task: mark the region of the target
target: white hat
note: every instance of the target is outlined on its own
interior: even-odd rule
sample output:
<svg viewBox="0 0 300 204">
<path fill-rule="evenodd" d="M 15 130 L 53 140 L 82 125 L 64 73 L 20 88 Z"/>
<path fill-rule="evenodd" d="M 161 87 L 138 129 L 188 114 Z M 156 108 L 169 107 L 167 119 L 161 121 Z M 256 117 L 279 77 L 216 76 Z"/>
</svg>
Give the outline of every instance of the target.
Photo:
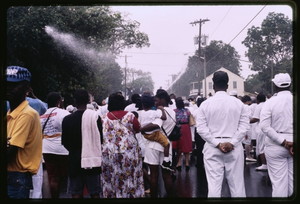
<svg viewBox="0 0 300 204">
<path fill-rule="evenodd" d="M 280 74 L 276 74 L 272 80 L 275 85 L 280 88 L 285 88 L 290 86 L 291 84 L 291 78 L 289 74 L 287 73 L 278 73 Z"/>
<path fill-rule="evenodd" d="M 237 96 L 237 91 L 235 90 L 231 90 L 229 94 L 231 96 Z"/>
<path fill-rule="evenodd" d="M 87 109 L 94 110 L 94 106 L 91 104 L 87 104 Z"/>
<path fill-rule="evenodd" d="M 66 108 L 66 110 L 70 112 L 74 111 L 75 108 L 71 105 L 68 105 Z"/>
</svg>

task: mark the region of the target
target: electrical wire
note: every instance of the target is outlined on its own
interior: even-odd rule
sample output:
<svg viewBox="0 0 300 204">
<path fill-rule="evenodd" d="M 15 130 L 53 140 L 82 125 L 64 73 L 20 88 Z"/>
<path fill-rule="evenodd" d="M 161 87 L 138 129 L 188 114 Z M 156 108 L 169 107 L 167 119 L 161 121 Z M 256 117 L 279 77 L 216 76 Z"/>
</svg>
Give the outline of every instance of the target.
<svg viewBox="0 0 300 204">
<path fill-rule="evenodd" d="M 246 24 L 243 28 L 228 44 L 229 44 L 235 40 L 241 33 L 244 29 L 246 29 L 249 24 L 257 17 L 268 4 L 267 2 L 262 9 Z M 152 53 L 134 52 L 127 52 L 125 53 L 132 54 L 165 54 L 184 54 L 193 53 L 195 52 L 190 52 L 172 53 Z M 137 65 L 154 66 L 180 66 L 178 65 L 155 65 L 145 64 L 131 63 L 129 64 Z M 213 32 L 211 35 L 211 37 L 218 28 L 221 24 L 231 9 L 233 7 L 231 6 L 221 21 L 217 27 Z M 220 52 L 218 53 L 205 63 L 207 64 L 220 54 L 222 52 L 218 51 Z M 245 60 L 237 59 L 240 61 L 251 63 L 251 62 Z"/>
<path fill-rule="evenodd" d="M 229 44 L 236 39 L 245 28 L 258 16 L 261 12 L 268 4 L 267 2 L 262 9 L 247 23 L 245 27 L 244 25 L 244 27 L 231 41 L 227 44 Z M 206 64 L 213 60 L 214 58 L 218 56 L 221 52 L 219 50 L 219 53 L 214 56 L 209 60 L 206 62 Z"/>
<path fill-rule="evenodd" d="M 222 23 L 224 19 L 225 19 L 232 7 L 232 5 L 228 10 L 227 12 L 221 21 L 216 28 L 212 33 L 211 35 L 210 33 L 210 38 L 212 36 Z"/>
</svg>

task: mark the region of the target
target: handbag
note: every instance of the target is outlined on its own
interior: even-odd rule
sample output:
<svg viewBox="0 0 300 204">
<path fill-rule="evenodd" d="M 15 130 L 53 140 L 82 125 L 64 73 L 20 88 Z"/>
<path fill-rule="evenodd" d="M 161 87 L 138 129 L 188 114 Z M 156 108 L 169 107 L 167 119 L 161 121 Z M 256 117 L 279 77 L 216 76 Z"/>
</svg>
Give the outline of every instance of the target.
<svg viewBox="0 0 300 204">
<path fill-rule="evenodd" d="M 192 114 L 189 116 L 189 125 L 192 126 L 196 124 L 195 120 Z"/>
<path fill-rule="evenodd" d="M 167 113 L 172 119 L 175 123 L 175 125 L 171 133 L 168 136 L 167 134 L 163 127 L 161 127 L 163 131 L 167 137 L 170 141 L 178 141 L 181 137 L 181 125 L 180 123 L 175 121 L 166 110 Z"/>
</svg>

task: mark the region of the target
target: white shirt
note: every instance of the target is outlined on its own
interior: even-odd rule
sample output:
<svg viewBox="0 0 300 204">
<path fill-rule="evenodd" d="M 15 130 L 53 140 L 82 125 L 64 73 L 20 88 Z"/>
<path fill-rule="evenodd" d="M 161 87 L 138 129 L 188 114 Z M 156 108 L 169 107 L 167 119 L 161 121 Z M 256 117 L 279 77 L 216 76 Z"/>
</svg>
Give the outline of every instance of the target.
<svg viewBox="0 0 300 204">
<path fill-rule="evenodd" d="M 198 110 L 196 124 L 197 131 L 202 138 L 211 145 L 216 146 L 218 145 L 219 141 L 214 138 L 218 137 L 227 137 L 231 138 L 230 143 L 234 145 L 234 146 L 241 142 L 243 139 L 250 126 L 249 119 L 245 105 L 238 99 L 234 97 L 230 96 L 224 91 L 217 91 L 214 96 L 209 98 L 203 102 L 200 106 Z"/>
<path fill-rule="evenodd" d="M 53 111 L 44 129 L 44 135 L 51 136 L 57 134 L 61 134 L 62 132 L 62 121 L 65 116 L 70 114 L 67 110 L 56 108 L 53 112 L 54 106 L 53 108 L 49 108 L 40 118 L 42 129 L 51 111 Z M 44 138 L 43 140 L 43 144 L 42 153 L 48 153 L 60 155 L 68 155 L 69 153 L 67 149 L 61 144 L 61 136 L 56 136 L 58 137 L 48 138 Z"/>
<path fill-rule="evenodd" d="M 152 124 L 156 124 L 161 127 L 163 127 L 167 134 L 168 135 L 170 134 L 173 129 L 175 125 L 175 123 L 173 120 L 173 118 L 176 122 L 176 114 L 174 110 L 169 107 L 164 107 L 166 114 L 166 118 L 168 118 L 164 121 L 160 120 L 162 119 L 157 119 L 152 122 Z M 154 149 L 162 152 L 164 151 L 164 147 L 159 143 L 154 141 L 151 141 L 146 139 L 145 142 L 145 147 L 147 152 L 147 148 L 148 148 Z M 172 143 L 170 143 L 170 151 L 172 154 Z M 160 130 L 163 135 L 165 135 L 163 131 L 164 130 Z M 171 115 L 172 118 L 170 118 Z M 170 113 L 170 116 L 169 115 Z"/>
<path fill-rule="evenodd" d="M 146 110 L 148 111 L 143 110 L 139 112 L 140 123 L 141 127 L 143 127 L 150 124 L 150 123 L 154 122 L 155 119 L 160 119 L 162 115 L 162 111 L 158 109 L 159 110 Z M 159 130 L 158 128 L 157 130 L 149 131 L 150 132 L 145 132 L 146 134 L 150 134 L 154 132 Z"/>
<path fill-rule="evenodd" d="M 171 108 L 173 110 L 177 108 L 176 105 L 176 103 L 175 99 L 171 99 L 171 100 L 173 104 L 171 104 L 173 105 L 169 104 L 169 108 Z"/>
<path fill-rule="evenodd" d="M 252 118 L 260 119 L 260 115 L 262 108 L 264 104 L 264 102 L 260 102 L 256 107 L 253 114 Z"/>
<path fill-rule="evenodd" d="M 278 134 L 282 133 L 293 134 L 293 97 L 290 91 L 279 91 L 276 95 L 272 96 L 269 100 L 267 100 L 262 108 L 260 115 L 260 125 L 259 125 L 262 130 L 266 135 L 268 137 L 278 144 L 283 144 L 281 143 L 285 140 Z"/>
<path fill-rule="evenodd" d="M 98 115 L 101 117 L 105 114 L 109 112 L 108 109 L 108 105 L 107 104 L 103 106 L 99 106 L 98 110 L 97 111 Z"/>
<path fill-rule="evenodd" d="M 135 108 L 136 104 L 134 103 L 130 104 L 129 105 L 125 107 L 124 111 L 132 112 L 133 111 L 137 111 L 138 109 L 136 106 Z"/>
</svg>

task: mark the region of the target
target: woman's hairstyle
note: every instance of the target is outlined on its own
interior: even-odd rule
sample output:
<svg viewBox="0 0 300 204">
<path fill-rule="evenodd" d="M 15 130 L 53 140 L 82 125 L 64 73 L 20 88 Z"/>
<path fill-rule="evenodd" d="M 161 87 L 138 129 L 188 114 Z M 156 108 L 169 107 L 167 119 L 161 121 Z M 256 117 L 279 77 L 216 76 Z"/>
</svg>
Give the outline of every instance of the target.
<svg viewBox="0 0 300 204">
<path fill-rule="evenodd" d="M 74 94 L 74 99 L 76 100 L 76 104 L 79 105 L 84 105 L 89 103 L 89 95 L 87 91 L 83 89 L 81 89 L 77 90 Z"/>
<path fill-rule="evenodd" d="M 160 99 L 164 99 L 166 103 L 166 104 L 170 104 L 171 99 L 170 98 L 169 94 L 164 90 L 162 89 L 158 89 L 160 90 L 157 90 L 155 97 Z"/>
<path fill-rule="evenodd" d="M 179 97 L 175 99 L 177 109 L 184 109 L 184 102 L 182 98 L 180 97 Z"/>
<path fill-rule="evenodd" d="M 46 102 L 48 104 L 48 108 L 52 107 L 56 107 L 57 106 L 57 102 L 60 101 L 61 97 L 61 95 L 57 92 L 51 92 L 47 95 Z"/>
<path fill-rule="evenodd" d="M 125 102 L 124 97 L 121 92 L 117 92 L 115 93 L 114 93 L 109 96 L 108 105 L 108 109 L 110 112 L 113 111 L 120 110 L 124 110 L 125 106 Z"/>
</svg>

